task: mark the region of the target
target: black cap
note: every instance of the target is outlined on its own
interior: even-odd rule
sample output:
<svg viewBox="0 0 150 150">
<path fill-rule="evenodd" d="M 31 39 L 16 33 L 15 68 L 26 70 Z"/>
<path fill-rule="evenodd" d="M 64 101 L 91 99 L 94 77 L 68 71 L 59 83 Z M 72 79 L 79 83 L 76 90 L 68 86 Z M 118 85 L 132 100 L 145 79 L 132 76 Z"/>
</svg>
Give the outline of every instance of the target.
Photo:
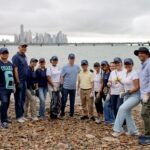
<svg viewBox="0 0 150 150">
<path fill-rule="evenodd" d="M 116 63 L 122 63 L 122 59 L 118 57 L 115 57 L 113 62 Z"/>
<path fill-rule="evenodd" d="M 86 60 L 82 60 L 81 62 L 81 66 L 84 65 L 88 65 L 88 61 Z"/>
<path fill-rule="evenodd" d="M 133 65 L 134 63 L 132 59 L 130 58 L 126 58 L 124 61 L 125 66 L 127 64 Z"/>
<path fill-rule="evenodd" d="M 20 42 L 19 45 L 20 46 L 26 46 L 27 48 L 28 44 L 24 42 Z"/>
<path fill-rule="evenodd" d="M 58 57 L 56 56 L 52 56 L 50 60 L 53 61 L 58 61 Z"/>
<path fill-rule="evenodd" d="M 106 61 L 102 61 L 101 63 L 101 67 L 103 65 L 108 65 L 110 64 Z"/>
<path fill-rule="evenodd" d="M 134 51 L 134 53 L 137 57 L 139 53 L 140 52 L 146 53 L 150 55 L 149 49 L 145 47 L 139 47 L 139 49 Z"/>
<path fill-rule="evenodd" d="M 44 58 L 40 58 L 39 61 L 39 63 L 45 63 L 46 62 Z"/>
<path fill-rule="evenodd" d="M 75 54 L 71 53 L 68 55 L 68 59 L 75 59 Z"/>
<path fill-rule="evenodd" d="M 8 49 L 4 47 L 0 49 L 0 54 L 9 53 Z"/>
<path fill-rule="evenodd" d="M 38 60 L 35 58 L 31 58 L 30 63 L 32 62 L 36 62 L 37 64 Z"/>
</svg>

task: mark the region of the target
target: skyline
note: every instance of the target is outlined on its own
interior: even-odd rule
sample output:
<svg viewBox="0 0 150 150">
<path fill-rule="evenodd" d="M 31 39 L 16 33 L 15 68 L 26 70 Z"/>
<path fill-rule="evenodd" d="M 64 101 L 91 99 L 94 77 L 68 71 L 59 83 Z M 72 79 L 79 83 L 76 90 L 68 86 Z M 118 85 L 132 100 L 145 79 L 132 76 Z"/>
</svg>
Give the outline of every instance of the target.
<svg viewBox="0 0 150 150">
<path fill-rule="evenodd" d="M 108 0 L 95 0 L 91 1 L 83 0 L 54 0 L 56 1 L 50 0 L 31 0 L 33 1 L 25 0 L 16 0 L 12 1 L 6 0 L 1 0 L 0 11 L 0 19 L 3 20 L 0 25 L 0 35 L 12 35 L 18 31 L 18 25 L 23 24 L 27 30 L 31 29 L 33 33 L 42 33 L 49 32 L 53 34 L 60 30 L 67 34 L 69 42 L 101 42 L 108 41 L 106 42 L 115 41 L 149 41 L 150 37 L 150 10 L 149 8 L 150 4 L 150 0 L 128 0 L 124 1 L 116 0 L 112 1 Z M 13 38 L 9 36 L 11 39 Z"/>
</svg>

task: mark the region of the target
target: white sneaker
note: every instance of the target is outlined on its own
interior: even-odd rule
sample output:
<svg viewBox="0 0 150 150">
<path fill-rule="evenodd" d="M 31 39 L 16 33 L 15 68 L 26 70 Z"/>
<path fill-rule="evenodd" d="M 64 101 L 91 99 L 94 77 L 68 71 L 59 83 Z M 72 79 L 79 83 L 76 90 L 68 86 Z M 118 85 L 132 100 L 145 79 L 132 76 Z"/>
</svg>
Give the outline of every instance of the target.
<svg viewBox="0 0 150 150">
<path fill-rule="evenodd" d="M 18 118 L 17 121 L 20 123 L 24 123 L 26 121 L 22 118 Z"/>
<path fill-rule="evenodd" d="M 36 117 L 32 117 L 33 122 L 34 121 L 38 121 L 38 118 Z"/>
<path fill-rule="evenodd" d="M 123 132 L 113 132 L 112 135 L 114 137 L 119 137 L 121 135 L 125 133 Z"/>
<path fill-rule="evenodd" d="M 25 117 L 23 117 L 21 118 L 25 121 L 27 121 L 29 120 Z"/>
<path fill-rule="evenodd" d="M 101 123 L 100 118 L 96 118 L 95 121 L 95 123 L 100 124 Z"/>
<path fill-rule="evenodd" d="M 140 134 L 141 133 L 137 132 L 131 134 L 127 132 L 125 134 L 129 136 L 139 136 Z"/>
</svg>

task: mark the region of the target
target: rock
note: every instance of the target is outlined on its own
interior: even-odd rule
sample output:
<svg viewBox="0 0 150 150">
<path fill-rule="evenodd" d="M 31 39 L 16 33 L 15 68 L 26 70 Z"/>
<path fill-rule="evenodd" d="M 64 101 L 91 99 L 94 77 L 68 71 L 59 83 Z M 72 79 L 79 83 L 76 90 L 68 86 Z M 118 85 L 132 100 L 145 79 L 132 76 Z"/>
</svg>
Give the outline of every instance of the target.
<svg viewBox="0 0 150 150">
<path fill-rule="evenodd" d="M 68 146 L 67 144 L 59 143 L 58 144 L 56 147 L 57 150 L 65 150 L 69 147 Z"/>
<path fill-rule="evenodd" d="M 117 143 L 121 143 L 120 142 L 117 138 L 109 137 L 105 137 L 101 140 L 104 141 L 112 143 L 111 142 Z"/>
<path fill-rule="evenodd" d="M 90 134 L 87 134 L 86 137 L 90 139 L 91 139 L 95 138 L 95 136 Z"/>
</svg>

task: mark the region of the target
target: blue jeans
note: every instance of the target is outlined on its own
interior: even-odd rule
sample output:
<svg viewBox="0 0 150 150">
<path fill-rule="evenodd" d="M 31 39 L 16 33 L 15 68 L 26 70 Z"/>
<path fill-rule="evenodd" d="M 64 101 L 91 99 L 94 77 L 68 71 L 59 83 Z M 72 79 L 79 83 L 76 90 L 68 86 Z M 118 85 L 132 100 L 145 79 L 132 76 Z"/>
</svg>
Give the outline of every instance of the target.
<svg viewBox="0 0 150 150">
<path fill-rule="evenodd" d="M 75 90 L 65 89 L 63 88 L 62 96 L 61 111 L 61 115 L 64 116 L 65 114 L 65 109 L 67 101 L 68 96 L 69 94 L 70 102 L 70 116 L 73 116 L 74 114 L 74 110 L 75 100 L 76 90 L 74 89 Z"/>
<path fill-rule="evenodd" d="M 112 107 L 110 101 L 111 100 L 105 100 L 104 105 L 104 117 L 106 122 L 113 123 L 115 119 L 114 113 L 112 109 Z"/>
<path fill-rule="evenodd" d="M 110 103 L 113 111 L 113 113 L 116 119 L 117 113 L 119 108 L 123 102 L 123 98 L 119 98 L 121 97 L 118 95 L 111 95 L 110 99 Z"/>
<path fill-rule="evenodd" d="M 20 83 L 20 87 L 16 89 L 16 91 L 14 95 L 15 101 L 15 107 L 16 117 L 17 119 L 23 117 L 24 113 L 24 105 L 26 97 L 26 89 L 27 87 L 26 82 L 22 82 L 24 83 Z"/>
<path fill-rule="evenodd" d="M 48 89 L 47 91 L 47 87 L 39 87 L 39 98 L 40 102 L 39 115 L 41 117 L 45 117 L 45 106 L 46 96 Z"/>
<path fill-rule="evenodd" d="M 113 130 L 116 132 L 122 132 L 123 130 L 122 126 L 125 119 L 126 121 L 128 132 L 128 133 L 132 135 L 133 134 L 137 133 L 138 131 L 138 130 L 132 117 L 131 110 L 140 103 L 140 95 L 138 92 L 133 94 L 126 96 L 125 95 L 124 102 L 120 107 L 118 111 L 118 112 L 115 122 Z"/>
<path fill-rule="evenodd" d="M 8 118 L 7 114 L 8 106 L 9 108 L 10 98 L 11 92 L 3 91 L 5 92 L 0 93 L 1 107 L 0 108 L 1 122 L 3 123 L 4 122 L 8 122 Z"/>
</svg>

